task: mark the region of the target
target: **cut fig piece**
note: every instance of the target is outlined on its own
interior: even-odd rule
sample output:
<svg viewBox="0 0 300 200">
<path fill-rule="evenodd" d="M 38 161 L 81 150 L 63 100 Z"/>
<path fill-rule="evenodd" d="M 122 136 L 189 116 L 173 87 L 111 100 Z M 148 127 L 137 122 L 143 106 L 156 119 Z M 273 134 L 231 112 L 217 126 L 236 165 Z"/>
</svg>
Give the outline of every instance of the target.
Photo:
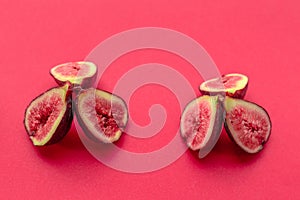
<svg viewBox="0 0 300 200">
<path fill-rule="evenodd" d="M 233 141 L 240 147 L 245 151 L 249 153 L 256 153 L 262 150 L 264 145 L 268 141 L 271 131 L 271 121 L 269 116 L 266 110 L 260 106 L 254 103 L 248 101 L 226 97 L 225 100 L 225 107 L 226 113 L 225 128 L 228 134 Z"/>
<path fill-rule="evenodd" d="M 219 96 L 210 96 L 204 95 L 190 102 L 185 108 L 182 114 L 180 122 L 180 127 L 181 135 L 185 140 L 188 147 L 193 150 L 199 150 L 199 158 L 203 158 L 212 150 L 219 138 L 223 126 L 225 115 L 224 108 Z"/>
<path fill-rule="evenodd" d="M 50 74 L 60 86 L 65 84 L 67 82 L 71 83 L 73 85 L 80 85 L 82 89 L 83 88 L 87 88 L 91 87 L 96 79 L 97 71 L 97 67 L 94 63 L 85 61 L 80 61 L 76 62 L 70 62 L 61 64 L 54 67 L 50 70 Z"/>
<path fill-rule="evenodd" d="M 128 113 L 126 104 L 123 99 L 115 95 L 108 92 L 97 89 L 91 88 L 90 89 L 82 90 L 79 94 L 76 99 L 76 105 L 75 110 L 77 119 L 79 124 L 82 128 L 85 134 L 91 139 L 95 141 L 100 141 L 106 143 L 111 143 L 119 139 L 127 124 L 128 118 Z"/>
<path fill-rule="evenodd" d="M 67 133 L 70 129 L 73 117 L 72 110 L 72 105 L 71 94 L 69 90 L 69 86 L 67 83 L 65 86 L 53 88 L 40 95 L 33 100 L 26 109 L 24 119 L 24 125 L 27 132 L 31 140 L 35 146 L 40 146 L 52 144 L 56 143 L 62 139 Z"/>
<path fill-rule="evenodd" d="M 246 94 L 248 86 L 248 77 L 242 74 L 235 73 L 231 74 L 224 75 L 220 78 L 216 78 L 208 80 L 204 82 L 200 85 L 200 92 L 204 95 L 214 95 L 219 94 L 226 93 L 226 96 L 243 99 Z"/>
</svg>

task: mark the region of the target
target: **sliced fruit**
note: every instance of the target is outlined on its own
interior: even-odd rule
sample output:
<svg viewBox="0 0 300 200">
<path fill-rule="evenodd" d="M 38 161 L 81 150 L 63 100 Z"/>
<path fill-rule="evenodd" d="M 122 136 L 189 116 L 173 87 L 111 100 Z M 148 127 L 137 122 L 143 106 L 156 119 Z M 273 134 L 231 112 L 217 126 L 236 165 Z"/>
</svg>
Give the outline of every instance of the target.
<svg viewBox="0 0 300 200">
<path fill-rule="evenodd" d="M 202 158 L 206 156 L 212 149 L 215 145 L 221 133 L 222 126 L 224 122 L 224 118 L 225 116 L 222 104 L 219 96 L 210 96 L 204 95 L 192 101 L 187 105 L 182 114 L 180 122 L 180 126 L 181 136 L 185 139 L 187 146 L 193 150 L 199 150 L 199 157 Z"/>
<path fill-rule="evenodd" d="M 224 75 L 220 78 L 216 78 L 208 80 L 204 82 L 200 85 L 200 92 L 204 95 L 214 95 L 222 93 L 226 93 L 226 95 L 231 97 L 238 98 L 244 98 L 245 95 L 248 87 L 248 77 L 244 75 L 235 73 L 234 74 L 230 74 Z"/>
<path fill-rule="evenodd" d="M 25 114 L 24 121 L 24 125 L 27 132 L 34 145 L 41 146 L 55 143 L 59 141 L 66 135 L 70 128 L 72 121 L 73 117 L 72 112 L 72 104 L 71 95 L 69 92 L 69 85 L 66 84 L 65 86 L 53 88 L 47 91 L 36 98 L 32 101 L 26 109 Z"/>
<path fill-rule="evenodd" d="M 54 67 L 49 71 L 51 75 L 59 85 L 63 85 L 67 82 L 69 82 L 73 85 L 79 85 L 83 88 L 87 88 L 92 86 L 96 78 L 97 68 L 97 67 L 94 63 L 85 61 L 80 61 L 76 62 L 70 62 L 61 64 Z"/>
<path fill-rule="evenodd" d="M 269 116 L 266 110 L 260 106 L 254 103 L 248 101 L 226 97 L 225 100 L 225 106 L 226 114 L 225 127 L 228 134 L 238 146 L 239 146 L 244 150 L 249 153 L 256 153 L 263 149 L 263 145 L 267 142 L 271 132 L 271 121 Z"/>
<path fill-rule="evenodd" d="M 86 135 L 92 139 L 106 143 L 111 143 L 119 139 L 127 124 L 128 118 L 127 106 L 123 100 L 119 97 L 108 92 L 92 88 L 86 90 L 82 90 L 81 93 L 77 96 L 76 103 L 76 116 L 79 123 Z"/>
</svg>

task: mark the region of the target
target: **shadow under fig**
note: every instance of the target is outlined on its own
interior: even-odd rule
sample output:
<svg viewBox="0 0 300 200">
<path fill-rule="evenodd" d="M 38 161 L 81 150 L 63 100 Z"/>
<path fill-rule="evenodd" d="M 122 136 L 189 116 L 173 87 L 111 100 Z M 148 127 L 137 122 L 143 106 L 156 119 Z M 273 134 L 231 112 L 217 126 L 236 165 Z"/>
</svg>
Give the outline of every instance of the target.
<svg viewBox="0 0 300 200">
<path fill-rule="evenodd" d="M 34 147 L 35 150 L 38 155 L 39 156 L 43 159 L 50 160 L 57 160 L 64 159 L 72 157 L 72 158 L 76 157 L 79 153 L 86 151 L 86 150 L 80 139 L 74 126 L 72 124 L 72 127 L 64 138 L 55 144 Z"/>
<path fill-rule="evenodd" d="M 255 154 L 250 154 L 244 151 L 239 147 L 232 141 L 231 141 L 226 132 L 224 128 L 223 130 L 218 141 L 210 153 L 205 157 L 200 159 L 198 156 L 199 151 L 194 151 L 190 149 L 188 151 L 193 160 L 192 162 L 196 162 L 199 166 L 199 167 L 212 164 L 216 167 L 218 162 L 219 167 L 229 166 L 246 165 L 250 165 L 258 161 L 261 157 L 264 152 L 264 150 Z"/>
</svg>

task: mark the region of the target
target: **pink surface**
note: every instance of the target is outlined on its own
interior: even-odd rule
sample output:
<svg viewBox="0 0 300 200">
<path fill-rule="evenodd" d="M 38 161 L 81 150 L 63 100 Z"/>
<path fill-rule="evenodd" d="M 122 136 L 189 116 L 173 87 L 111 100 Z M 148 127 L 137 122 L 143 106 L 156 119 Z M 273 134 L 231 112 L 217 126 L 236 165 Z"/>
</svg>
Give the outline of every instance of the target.
<svg viewBox="0 0 300 200">
<path fill-rule="evenodd" d="M 2 94 L 0 100 L 1 125 L 0 144 L 1 155 L 0 160 L 1 171 L 0 186 L 0 199 L 46 199 L 50 198 L 63 199 L 122 199 L 249 199 L 296 199 L 300 197 L 300 186 L 299 121 L 298 116 L 300 112 L 299 100 L 300 30 L 300 9 L 298 1 L 212 1 L 128 1 L 23 1 L 5 1 L 0 1 L 0 37 L 1 57 L 0 61 Z M 238 72 L 249 75 L 250 83 L 246 99 L 254 101 L 267 109 L 271 117 L 273 128 L 270 140 L 261 153 L 253 156 L 243 153 L 229 140 L 224 131 L 214 150 L 204 160 L 198 160 L 192 152 L 188 151 L 171 165 L 158 171 L 142 174 L 129 174 L 110 169 L 92 157 L 82 144 L 74 126 L 63 141 L 55 145 L 43 148 L 34 148 L 27 136 L 22 123 L 25 108 L 34 97 L 56 84 L 48 74 L 51 67 L 60 63 L 84 59 L 93 48 L 111 35 L 130 29 L 145 26 L 163 27 L 179 31 L 191 37 L 204 46 L 218 66 L 221 73 Z M 178 128 L 180 112 L 175 96 L 169 91 L 159 86 L 144 86 L 135 93 L 130 104 L 134 120 L 141 125 L 149 123 L 148 110 L 153 103 L 161 103 L 169 114 L 164 128 L 160 133 L 149 139 L 137 139 L 124 135 L 121 140 L 122 148 L 132 151 L 145 152 L 156 150 L 168 143 Z M 144 50 L 130 53 L 115 61 L 106 72 L 99 85 L 102 89 L 111 90 L 118 78 L 130 68 L 143 63 L 154 62 L 172 66 L 186 76 L 196 90 L 202 80 L 187 62 L 169 53 L 155 50 Z"/>
</svg>

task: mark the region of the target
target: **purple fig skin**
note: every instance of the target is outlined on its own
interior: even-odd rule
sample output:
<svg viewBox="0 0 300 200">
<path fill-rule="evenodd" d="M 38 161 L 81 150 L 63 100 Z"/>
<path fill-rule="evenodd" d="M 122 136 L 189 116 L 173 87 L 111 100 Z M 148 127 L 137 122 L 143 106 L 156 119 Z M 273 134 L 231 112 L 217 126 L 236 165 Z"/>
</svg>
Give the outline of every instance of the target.
<svg viewBox="0 0 300 200">
<path fill-rule="evenodd" d="M 37 146 L 45 146 L 49 145 L 54 144 L 62 140 L 70 130 L 73 119 L 72 104 L 72 97 L 71 92 L 72 91 L 68 90 L 66 96 L 66 109 L 64 114 L 60 122 L 52 136 L 44 145 L 34 145 Z M 55 87 L 49 89 L 32 100 L 25 110 L 23 123 L 28 136 L 31 136 L 31 133 L 27 129 L 25 124 L 26 118 L 26 112 L 28 108 L 34 101 L 40 97 L 53 89 L 58 88 L 62 88 L 60 87 Z"/>
<path fill-rule="evenodd" d="M 65 113 L 60 123 L 55 132 L 51 138 L 46 144 L 47 145 L 54 144 L 60 141 L 66 136 L 70 129 L 72 124 L 73 118 L 72 105 L 72 101 L 70 98 L 67 103 L 67 108 Z"/>
<path fill-rule="evenodd" d="M 56 79 L 54 75 L 50 73 L 50 74 L 58 85 L 61 86 L 62 86 L 68 83 L 69 84 L 71 89 L 79 88 L 84 89 L 90 88 L 90 87 L 94 86 L 94 84 L 97 78 L 97 71 L 96 74 L 91 77 L 84 78 L 80 84 L 72 84 L 71 82 L 67 81 L 61 81 L 57 79 Z"/>
<path fill-rule="evenodd" d="M 224 127 L 226 131 L 226 132 L 230 139 L 234 144 L 245 152 L 252 154 L 258 153 L 259 152 L 263 150 L 266 143 L 268 142 L 272 132 L 272 122 L 268 113 L 263 107 L 253 102 L 252 102 L 245 100 L 240 100 L 242 101 L 253 104 L 257 106 L 263 110 L 266 114 L 267 115 L 270 126 L 270 131 L 268 136 L 265 141 L 260 145 L 263 147 L 254 152 L 250 152 L 246 149 L 240 146 L 235 140 L 233 136 L 233 134 L 230 130 L 228 126 L 228 120 L 225 116 L 225 120 Z"/>
<path fill-rule="evenodd" d="M 233 94 L 228 92 L 226 92 L 226 96 L 228 96 L 234 98 L 240 99 L 244 99 L 245 96 L 247 92 L 248 88 L 248 86 L 249 82 L 248 82 L 245 87 L 239 90 L 236 90 Z M 210 92 L 199 89 L 199 91 L 200 91 L 202 95 L 208 95 L 213 96 L 217 95 L 221 95 L 225 92 Z"/>
<path fill-rule="evenodd" d="M 84 89 L 82 90 L 76 94 L 75 93 L 72 95 L 76 95 L 76 98 L 73 98 L 73 107 L 77 121 L 85 135 L 92 141 L 98 143 L 111 143 L 116 141 L 120 139 L 118 137 L 118 139 L 113 141 L 107 140 L 108 141 L 103 141 L 98 138 L 92 133 L 91 132 L 88 127 L 82 119 L 79 113 L 78 97 L 80 94 L 80 93 L 85 91 Z M 125 109 L 128 110 L 126 104 L 122 98 L 116 95 L 104 90 L 100 90 L 110 95 L 112 95 L 118 98 L 124 102 Z M 123 132 L 126 127 L 127 121 L 124 127 L 119 127 L 120 134 L 120 138 Z M 128 119 L 128 111 L 126 114 L 126 118 Z M 95 88 L 93 89 L 98 90 L 100 89 L 95 89 Z"/>
</svg>

